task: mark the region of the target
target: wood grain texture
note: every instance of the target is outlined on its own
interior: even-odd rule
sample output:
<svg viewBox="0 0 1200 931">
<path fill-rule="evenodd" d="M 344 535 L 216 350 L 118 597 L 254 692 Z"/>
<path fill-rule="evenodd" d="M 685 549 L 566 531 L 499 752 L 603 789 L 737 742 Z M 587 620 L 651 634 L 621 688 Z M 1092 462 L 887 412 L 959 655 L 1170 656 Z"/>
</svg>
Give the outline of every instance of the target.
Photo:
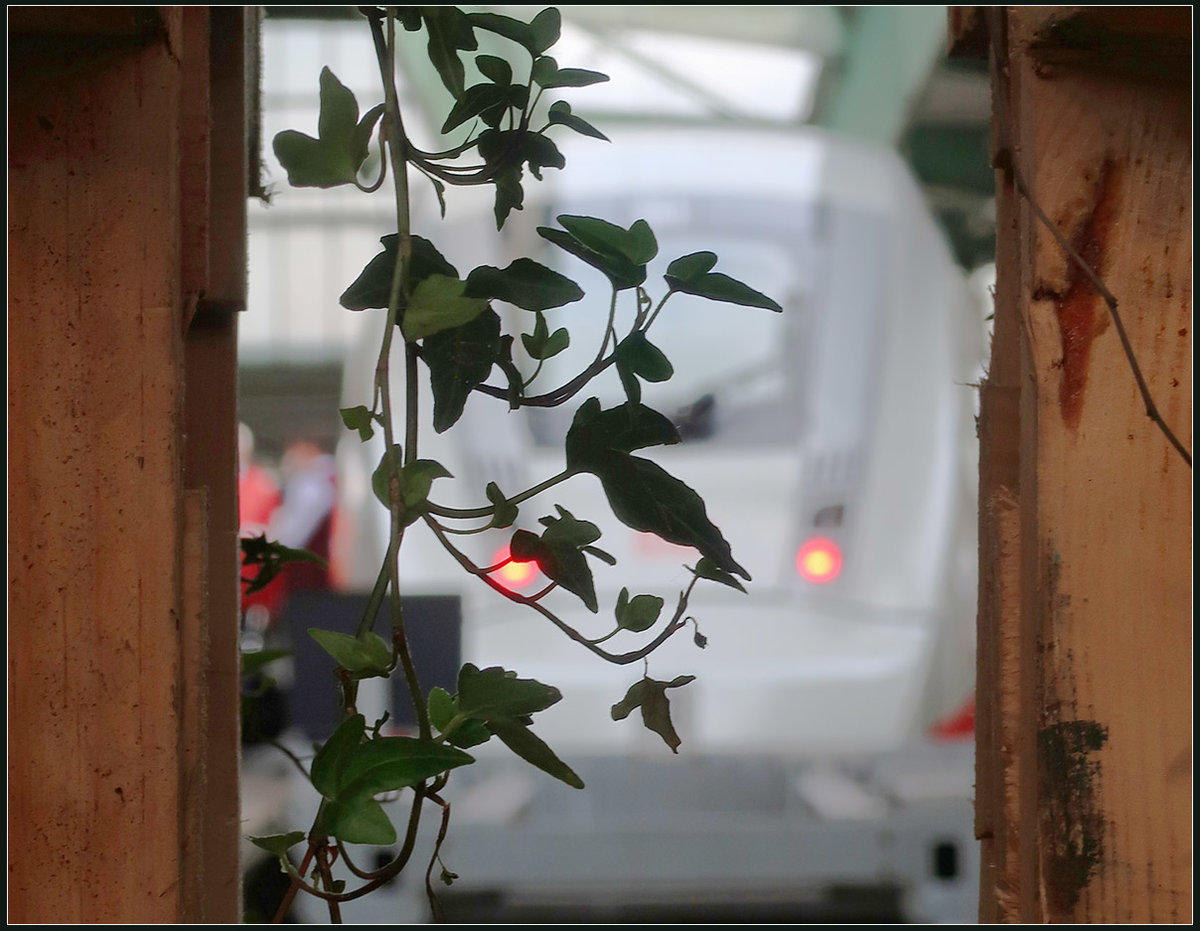
<svg viewBox="0 0 1200 931">
<path fill-rule="evenodd" d="M 1017 918 L 1026 921 L 1123 922 L 1191 922 L 1191 470 L 1149 418 L 1104 301 L 1038 215 L 1034 203 L 1116 296 L 1134 353 L 1159 411 L 1186 448 L 1191 449 L 1191 158 L 1190 87 L 1155 68 L 1105 67 L 1092 55 L 1082 67 L 1069 58 L 1046 59 L 1037 46 L 1063 8 L 1011 8 L 997 18 L 1004 29 L 995 80 L 1005 88 L 997 111 L 998 163 L 1022 182 L 1014 217 L 1000 211 L 997 328 L 1014 316 L 1020 332 L 1019 418 L 1020 646 L 1015 662 L 998 651 L 992 691 L 980 697 L 1003 716 L 1003 698 L 1017 684 L 1017 746 L 1034 748 L 1035 768 L 1020 764 L 1014 815 L 1018 823 Z M 1003 912 L 997 891 L 983 914 Z M 990 486 L 981 474 L 981 504 L 987 506 Z M 992 650 L 1003 641 L 989 630 Z"/>
<path fill-rule="evenodd" d="M 181 337 L 178 262 L 178 66 L 162 41 L 136 49 L 78 51 L 66 67 L 58 43 L 30 41 L 14 47 L 10 65 L 9 234 L 9 835 L 20 849 L 9 862 L 9 920 L 62 923 L 177 920 L 179 899 L 178 734 Z"/>
</svg>

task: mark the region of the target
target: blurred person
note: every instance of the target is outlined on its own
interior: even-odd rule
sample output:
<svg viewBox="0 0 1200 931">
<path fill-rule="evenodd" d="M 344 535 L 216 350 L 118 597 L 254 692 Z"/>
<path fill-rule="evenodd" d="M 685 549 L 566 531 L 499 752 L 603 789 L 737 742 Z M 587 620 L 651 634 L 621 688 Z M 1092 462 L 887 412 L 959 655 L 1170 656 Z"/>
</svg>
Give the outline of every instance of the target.
<svg viewBox="0 0 1200 931">
<path fill-rule="evenodd" d="M 326 565 L 304 561 L 288 563 L 281 574 L 285 592 L 330 588 L 330 579 L 328 566 L 336 499 L 335 468 L 334 457 L 309 440 L 299 440 L 291 443 L 285 451 L 280 464 L 282 483 L 282 503 L 275 509 L 267 529 L 267 538 L 292 548 L 308 550 L 326 561 Z"/>
<path fill-rule="evenodd" d="M 255 438 L 252 430 L 246 423 L 239 423 L 239 538 L 250 539 L 266 533 L 273 516 L 283 500 L 279 485 L 271 471 L 255 460 Z M 280 608 L 282 589 L 277 585 L 269 585 L 261 590 L 242 597 L 242 609 L 246 616 L 246 628 L 261 633 Z M 255 565 L 242 570 L 243 582 L 253 579 L 259 570 Z"/>
</svg>

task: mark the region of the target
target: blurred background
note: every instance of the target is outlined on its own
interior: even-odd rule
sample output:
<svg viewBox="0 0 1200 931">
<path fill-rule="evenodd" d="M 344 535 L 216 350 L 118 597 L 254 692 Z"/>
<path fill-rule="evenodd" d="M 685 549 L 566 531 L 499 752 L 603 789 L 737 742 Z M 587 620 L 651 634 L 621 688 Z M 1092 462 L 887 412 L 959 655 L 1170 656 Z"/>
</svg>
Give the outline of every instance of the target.
<svg viewBox="0 0 1200 931">
<path fill-rule="evenodd" d="M 525 182 L 526 205 L 496 237 L 488 192 L 448 191 L 444 221 L 431 185 L 413 176 L 414 226 L 465 273 L 528 254 L 599 294 L 548 316 L 577 343 L 542 374 L 550 388 L 599 343 L 608 299 L 586 269 L 546 250 L 532 229 L 566 212 L 651 223 L 660 244 L 659 264 L 703 248 L 719 254 L 718 268 L 779 300 L 784 313 L 675 299 L 653 333 L 679 374 L 646 396 L 685 436 L 658 461 L 698 490 L 754 581 L 748 593 L 706 592 L 689 607 L 710 645 L 699 651 L 687 632 L 649 667 L 655 679 L 695 673 L 697 682 L 669 694 L 682 745 L 677 755 L 634 720 L 612 721 L 608 712 L 642 668 L 610 668 L 459 574 L 428 537 L 406 560 L 424 684 L 452 684 L 459 663 L 498 664 L 560 687 L 567 698 L 534 727 L 589 783 L 580 793 L 490 752 L 462 778 L 444 860 L 460 879 L 442 891 L 450 921 L 594 922 L 975 921 L 979 860 L 972 827 L 975 562 L 975 389 L 986 360 L 994 238 L 993 177 L 988 158 L 989 81 L 984 63 L 946 59 L 946 7 L 656 6 L 564 6 L 562 39 L 550 52 L 561 66 L 602 71 L 611 81 L 567 93 L 572 109 L 613 141 L 557 133 L 568 167 Z M 244 648 L 281 647 L 293 655 L 270 665 L 248 719 L 242 811 L 248 835 L 306 828 L 316 802 L 280 746 L 302 759 L 337 723 L 332 699 L 294 692 L 292 682 L 320 675 L 322 659 L 303 629 L 355 624 L 387 540 L 382 513 L 365 483 L 381 452 L 345 429 L 337 409 L 367 403 L 380 315 L 342 310 L 337 298 L 395 229 L 389 193 L 289 188 L 270 145 L 282 129 L 316 132 L 318 72 L 327 64 L 366 110 L 382 99 L 368 24 L 352 7 L 267 7 L 262 36 L 262 161 L 267 198 L 250 204 L 250 307 L 239 323 L 243 536 L 259 533 L 330 556 L 329 571 L 305 564 L 247 602 Z M 439 502 L 476 506 L 489 479 L 511 494 L 558 470 L 554 451 L 573 412 L 510 416 L 483 400 L 469 404 L 461 426 L 423 449 L 462 481 Z M 620 586 L 669 597 L 678 589 L 688 552 L 607 523 L 601 545 L 618 556 L 620 574 L 598 576 L 603 618 Z M 402 34 L 400 102 L 416 144 L 433 151 L 449 98 L 427 60 L 421 34 Z M 347 921 L 427 921 L 421 863 L 408 879 L 345 909 Z M 247 918 L 268 918 L 281 874 L 247 847 Z M 597 486 L 549 499 L 530 521 L 559 503 L 598 523 Z M 379 689 L 364 701 L 403 731 L 404 703 Z M 484 536 L 470 555 L 487 565 L 504 539 Z M 530 20 L 542 7 L 472 7 Z M 328 920 L 313 901 L 292 909 L 297 921 Z M 532 329 L 530 315 L 507 308 L 509 332 Z M 600 382 L 590 393 L 619 404 L 620 385 Z M 536 592 L 534 577 L 503 582 Z"/>
</svg>

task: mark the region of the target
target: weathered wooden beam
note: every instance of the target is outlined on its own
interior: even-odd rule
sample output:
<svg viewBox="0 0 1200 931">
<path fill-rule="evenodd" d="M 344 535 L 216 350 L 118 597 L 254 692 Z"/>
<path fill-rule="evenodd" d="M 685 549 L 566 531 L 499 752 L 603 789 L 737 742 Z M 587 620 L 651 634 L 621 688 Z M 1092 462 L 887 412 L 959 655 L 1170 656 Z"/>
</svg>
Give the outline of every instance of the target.
<svg viewBox="0 0 1200 931">
<path fill-rule="evenodd" d="M 129 22 L 129 8 L 54 8 L 69 28 L 14 10 L 22 36 L 10 54 L 9 347 L 9 834 L 9 916 L 20 923 L 232 923 L 240 920 L 239 709 L 236 393 L 236 313 L 244 303 L 248 91 L 241 64 L 249 42 L 245 9 L 149 8 Z"/>
<path fill-rule="evenodd" d="M 993 51 L 995 158 L 998 168 L 998 265 L 994 352 L 982 412 L 980 651 L 980 824 L 986 865 L 980 917 L 986 920 L 1105 922 L 1191 922 L 1191 469 L 1177 448 L 1191 449 L 1191 164 L 1190 83 L 1130 62 L 1046 58 L 1047 29 L 1076 15 L 1077 8 L 1015 8 L 988 12 L 988 31 Z M 1150 418 L 1110 306 L 1114 303 L 1162 424 Z M 1009 463 L 1015 425 L 1017 476 Z"/>
<path fill-rule="evenodd" d="M 179 66 L 163 41 L 64 60 L 61 49 L 44 42 L 13 43 L 9 71 L 9 770 L 9 918 L 17 923 L 172 922 L 180 917 L 180 562 L 182 349 L 179 277 Z"/>
</svg>

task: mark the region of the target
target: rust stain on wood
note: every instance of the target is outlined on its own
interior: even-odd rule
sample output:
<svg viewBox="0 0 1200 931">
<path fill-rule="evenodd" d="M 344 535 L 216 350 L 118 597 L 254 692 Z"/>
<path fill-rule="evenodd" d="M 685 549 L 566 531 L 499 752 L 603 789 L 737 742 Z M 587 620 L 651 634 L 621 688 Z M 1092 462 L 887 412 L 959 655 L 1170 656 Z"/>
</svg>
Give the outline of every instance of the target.
<svg viewBox="0 0 1200 931">
<path fill-rule="evenodd" d="M 1067 288 L 1059 294 L 1041 294 L 1054 298 L 1058 320 L 1062 351 L 1060 393 L 1060 407 L 1064 422 L 1072 429 L 1076 429 L 1080 422 L 1086 389 L 1091 349 L 1094 338 L 1109 328 L 1109 318 L 1103 302 L 1083 269 L 1071 260 L 1067 270 Z M 1120 165 L 1106 158 L 1099 172 L 1091 211 L 1079 225 L 1072 239 L 1073 248 L 1097 275 L 1102 275 L 1110 230 L 1118 214 L 1117 196 L 1121 175 Z"/>
</svg>

